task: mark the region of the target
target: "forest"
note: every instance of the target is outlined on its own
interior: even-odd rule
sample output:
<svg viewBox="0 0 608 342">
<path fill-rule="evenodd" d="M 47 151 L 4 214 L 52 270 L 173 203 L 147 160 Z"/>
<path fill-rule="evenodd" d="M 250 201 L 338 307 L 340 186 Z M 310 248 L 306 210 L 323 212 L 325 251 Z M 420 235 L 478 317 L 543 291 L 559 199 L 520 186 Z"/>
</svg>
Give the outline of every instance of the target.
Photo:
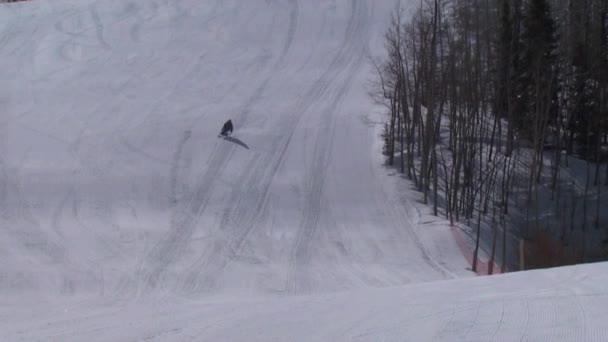
<svg viewBox="0 0 608 342">
<path fill-rule="evenodd" d="M 608 0 L 421 0 L 410 14 L 397 5 L 385 34 L 386 58 L 371 60 L 377 75 L 370 95 L 386 109 L 383 152 L 389 165 L 398 169 L 423 194 L 424 202 L 433 208 L 434 214 L 449 219 L 452 224 L 465 224 L 475 245 L 474 270 L 480 248 L 485 247 L 492 266 L 496 260 L 504 271 L 581 263 L 608 259 L 608 22 Z"/>
</svg>

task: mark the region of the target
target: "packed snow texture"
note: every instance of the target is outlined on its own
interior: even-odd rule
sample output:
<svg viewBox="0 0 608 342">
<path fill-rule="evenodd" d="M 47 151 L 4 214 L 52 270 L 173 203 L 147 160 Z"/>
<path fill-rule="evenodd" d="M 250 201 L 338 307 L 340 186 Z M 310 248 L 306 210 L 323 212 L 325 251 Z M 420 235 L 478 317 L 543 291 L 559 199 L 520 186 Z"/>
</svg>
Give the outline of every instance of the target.
<svg viewBox="0 0 608 342">
<path fill-rule="evenodd" d="M 286 341 L 430 341 L 605 341 L 608 334 L 607 318 L 608 293 L 605 285 L 608 280 L 608 263 L 602 263 L 538 271 L 524 272 L 462 280 L 453 280 L 416 284 L 400 287 L 284 297 L 256 298 L 225 298 L 218 296 L 199 301 L 168 297 L 154 302 L 132 302 L 121 305 L 90 302 L 58 305 L 33 314 L 20 306 L 0 321 L 0 328 L 7 340 L 84 341 Z"/>
<path fill-rule="evenodd" d="M 376 109 L 366 92 L 371 69 L 367 59 L 371 46 L 378 47 L 392 2 L 360 1 L 115 1 L 43 1 L 2 7 L 3 37 L 2 60 L 12 67 L 2 70 L 5 85 L 2 140 L 3 210 L 1 290 L 7 294 L 35 296 L 114 295 L 129 297 L 168 292 L 186 296 L 223 292 L 308 293 L 444 279 L 467 273 L 464 258 L 438 257 L 416 232 L 421 216 L 399 192 L 407 193 L 407 184 L 387 175 L 377 150 Z M 235 127 L 232 138 L 224 140 L 216 138 L 224 122 L 231 118 Z M 447 228 L 437 234 L 449 236 Z"/>
<path fill-rule="evenodd" d="M 562 287 L 561 274 L 541 273 L 533 276 L 550 292 L 516 291 L 528 283 L 513 281 L 512 287 L 498 280 L 420 283 L 472 276 L 445 221 L 431 216 L 407 182 L 383 166 L 379 134 L 382 127 L 382 112 L 367 95 L 373 74 L 367 57 L 383 54 L 383 34 L 395 1 L 357 0 L 208 0 L 42 0 L 0 5 L 1 110 L 0 125 L 0 340 L 148 340 L 355 339 L 492 336 L 517 338 L 522 330 L 532 337 L 554 332 L 577 338 L 600 318 L 596 313 L 605 297 L 591 297 L 590 286 Z M 236 128 L 231 138 L 217 139 L 219 129 L 230 118 Z M 584 325 L 558 330 L 551 324 L 577 320 Z M 594 280 L 592 270 L 574 274 Z"/>
</svg>

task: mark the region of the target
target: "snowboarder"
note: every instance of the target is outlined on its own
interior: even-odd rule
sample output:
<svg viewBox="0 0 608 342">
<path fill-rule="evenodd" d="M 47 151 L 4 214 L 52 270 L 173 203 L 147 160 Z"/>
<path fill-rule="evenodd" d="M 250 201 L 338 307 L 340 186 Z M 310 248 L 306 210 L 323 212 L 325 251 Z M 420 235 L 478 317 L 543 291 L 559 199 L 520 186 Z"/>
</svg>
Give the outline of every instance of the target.
<svg viewBox="0 0 608 342">
<path fill-rule="evenodd" d="M 222 137 L 227 137 L 232 134 L 233 128 L 233 126 L 231 120 L 228 120 L 224 125 L 222 128 L 220 135 Z"/>
</svg>

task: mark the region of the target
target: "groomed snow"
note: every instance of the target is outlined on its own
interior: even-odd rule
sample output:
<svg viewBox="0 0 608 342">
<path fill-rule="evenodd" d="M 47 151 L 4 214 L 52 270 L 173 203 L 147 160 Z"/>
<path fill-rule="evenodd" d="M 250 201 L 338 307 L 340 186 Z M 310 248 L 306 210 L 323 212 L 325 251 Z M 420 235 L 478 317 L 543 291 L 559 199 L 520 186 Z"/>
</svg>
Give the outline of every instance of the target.
<svg viewBox="0 0 608 342">
<path fill-rule="evenodd" d="M 461 339 L 557 337 L 591 338 L 602 332 L 596 323 L 606 298 L 593 285 L 606 281 L 592 267 L 474 280 L 444 280 L 473 276 L 445 221 L 432 217 L 405 180 L 384 167 L 379 144 L 382 112 L 367 95 L 373 74 L 367 57 L 384 54 L 383 35 L 394 1 L 299 0 L 132 0 L 38 0 L 0 6 L 1 109 L 0 114 L 0 340 L 274 340 L 395 339 L 403 337 Z M 232 139 L 217 139 L 221 125 L 230 117 L 236 128 Z M 585 282 L 567 283 L 570 276 L 587 277 Z"/>
<path fill-rule="evenodd" d="M 608 263 L 523 272 L 464 280 L 453 280 L 414 284 L 402 287 L 378 289 L 354 290 L 346 292 L 282 297 L 254 298 L 216 296 L 200 300 L 188 300 L 170 296 L 158 301 L 138 301 L 125 303 L 88 301 L 71 303 L 64 302 L 36 312 L 23 307 L 8 307 L 10 314 L 3 314 L 0 323 L 1 338 L 8 341 L 68 341 L 258 341 L 404 341 L 604 341 L 608 335 L 607 315 L 608 293 L 605 285 L 608 280 Z"/>
</svg>

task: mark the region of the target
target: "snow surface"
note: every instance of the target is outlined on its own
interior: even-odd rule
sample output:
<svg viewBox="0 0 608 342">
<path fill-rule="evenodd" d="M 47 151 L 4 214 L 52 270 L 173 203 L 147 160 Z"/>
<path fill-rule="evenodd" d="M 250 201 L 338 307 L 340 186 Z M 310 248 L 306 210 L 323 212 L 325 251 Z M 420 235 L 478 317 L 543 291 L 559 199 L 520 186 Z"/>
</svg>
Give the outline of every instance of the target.
<svg viewBox="0 0 608 342">
<path fill-rule="evenodd" d="M 394 1 L 299 0 L 132 0 L 41 0 L 0 6 L 1 109 L 0 114 L 0 341 L 37 340 L 303 340 L 427 338 L 463 339 L 561 337 L 577 339 L 601 336 L 597 321 L 604 318 L 605 296 L 595 285 L 605 283 L 606 265 L 560 270 L 469 281 L 448 279 L 473 276 L 445 221 L 431 216 L 406 181 L 383 166 L 379 136 L 382 110 L 374 106 L 367 93 L 373 75 L 367 57 L 383 53 L 383 35 Z M 217 139 L 222 124 L 230 117 L 236 127 L 232 139 Z"/>
<path fill-rule="evenodd" d="M 608 280 L 608 262 L 548 270 L 524 272 L 462 280 L 453 280 L 416 284 L 400 287 L 284 297 L 256 298 L 215 297 L 199 301 L 173 297 L 151 302 L 132 302 L 123 304 L 91 302 L 63 303 L 35 314 L 17 306 L 0 324 L 6 340 L 85 341 L 253 341 L 333 341 L 340 340 L 363 341 L 592 341 L 605 341 L 608 331 L 607 318 L 608 292 L 605 285 Z"/>
</svg>

